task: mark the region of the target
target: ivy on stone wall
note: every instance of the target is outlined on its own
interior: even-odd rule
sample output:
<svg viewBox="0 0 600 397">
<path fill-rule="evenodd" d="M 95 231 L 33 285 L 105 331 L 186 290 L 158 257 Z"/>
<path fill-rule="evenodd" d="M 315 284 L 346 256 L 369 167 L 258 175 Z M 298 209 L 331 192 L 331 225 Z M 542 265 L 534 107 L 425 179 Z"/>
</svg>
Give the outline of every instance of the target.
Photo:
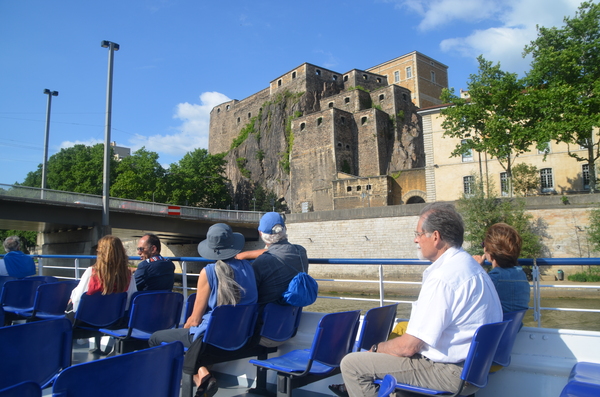
<svg viewBox="0 0 600 397">
<path fill-rule="evenodd" d="M 239 134 L 238 135 L 233 141 L 231 145 L 230 150 L 232 150 L 238 147 L 246 140 L 250 133 L 255 133 L 255 123 L 257 119 L 257 117 L 252 117 L 248 123 L 241 129 Z"/>
<path fill-rule="evenodd" d="M 250 178 L 251 174 L 251 172 L 247 169 L 245 168 L 247 161 L 247 159 L 243 157 L 240 157 L 236 159 L 236 163 L 240 172 L 244 177 L 249 178 Z"/>
</svg>

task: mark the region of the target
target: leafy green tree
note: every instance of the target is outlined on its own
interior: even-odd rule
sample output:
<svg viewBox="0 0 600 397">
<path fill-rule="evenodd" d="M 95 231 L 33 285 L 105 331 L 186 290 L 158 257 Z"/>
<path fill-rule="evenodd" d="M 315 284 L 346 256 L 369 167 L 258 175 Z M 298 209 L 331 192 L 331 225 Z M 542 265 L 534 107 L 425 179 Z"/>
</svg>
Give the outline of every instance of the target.
<svg viewBox="0 0 600 397">
<path fill-rule="evenodd" d="M 146 201 L 165 202 L 166 196 L 164 182 L 166 170 L 161 165 L 158 161 L 159 156 L 157 153 L 148 151 L 143 147 L 131 155 L 121 160 L 116 167 L 116 179 L 111 183 L 110 192 L 111 196 L 122 198 Z"/>
<path fill-rule="evenodd" d="M 544 249 L 540 238 L 544 233 L 539 222 L 535 222 L 532 215 L 525 212 L 525 203 L 523 199 L 499 199 L 495 193 L 494 185 L 485 189 L 483 184 L 477 182 L 474 193 L 468 196 L 463 196 L 457 203 L 457 208 L 463 218 L 465 226 L 465 240 L 468 244 L 467 251 L 472 254 L 484 254 L 481 246 L 488 228 L 495 223 L 503 222 L 513 226 L 519 233 L 523 241 L 521 258 L 535 258 L 540 257 Z M 484 190 L 489 191 L 487 195 Z"/>
<path fill-rule="evenodd" d="M 97 144 L 93 146 L 77 145 L 71 147 L 62 149 L 48 159 L 47 167 L 48 171 L 47 178 L 47 185 L 48 189 L 99 195 L 102 195 L 103 187 L 104 144 Z M 28 174 L 22 186 L 41 187 L 41 164 L 36 171 Z M 111 155 L 111 181 L 115 179 L 116 171 L 117 161 Z"/>
<path fill-rule="evenodd" d="M 524 100 L 528 119 L 539 135 L 545 136 L 538 142 L 548 142 L 552 140 L 569 144 L 569 155 L 580 161 L 587 161 L 589 165 L 590 181 L 590 191 L 594 191 L 597 179 L 595 167 L 595 161 L 600 157 L 600 148 L 593 128 L 600 126 L 600 51 L 600 5 L 589 2 L 582 2 L 574 18 L 564 17 L 565 26 L 560 28 L 553 28 L 538 27 L 538 38 L 525 47 L 524 55 L 530 54 L 533 58 L 531 69 L 526 78 L 528 87 Z M 571 144 L 577 149 L 581 146 L 587 149 L 586 157 L 571 151 Z"/>
<path fill-rule="evenodd" d="M 177 163 L 171 164 L 166 177 L 167 202 L 180 205 L 197 206 L 207 208 L 224 208 L 232 201 L 228 189 L 229 180 L 224 176 L 226 162 L 225 153 L 212 155 L 205 149 L 197 149 L 188 153 Z"/>
<path fill-rule="evenodd" d="M 28 253 L 37 246 L 37 238 L 38 232 L 33 231 L 13 230 L 0 230 L 0 254 L 5 254 L 6 252 L 2 243 L 7 237 L 16 235 L 20 237 L 21 241 L 21 252 Z"/>
<path fill-rule="evenodd" d="M 527 196 L 538 191 L 540 184 L 540 180 L 539 171 L 536 166 L 523 163 L 519 163 L 513 167 L 512 171 L 513 173 L 513 191 L 519 196 Z"/>
<path fill-rule="evenodd" d="M 254 187 L 254 194 L 251 200 L 250 206 L 251 205 L 250 209 L 258 211 L 268 212 L 273 211 L 280 212 L 284 212 L 288 210 L 287 205 L 277 198 L 277 195 L 273 192 L 266 189 L 262 186 L 257 183 Z"/>
<path fill-rule="evenodd" d="M 519 155 L 528 151 L 535 138 L 524 126 L 523 116 L 518 105 L 524 88 L 524 82 L 515 74 L 502 71 L 499 64 L 494 65 L 480 56 L 477 59 L 479 63 L 478 74 L 472 74 L 468 83 L 469 98 L 462 98 L 455 96 L 453 90 L 444 90 L 441 97 L 442 101 L 453 105 L 442 110 L 441 114 L 445 116 L 442 126 L 445 130 L 444 136 L 462 139 L 453 152 L 451 156 L 459 156 L 474 151 L 485 154 L 497 159 L 506 172 L 510 182 L 512 175 L 512 166 L 514 159 Z M 479 178 L 483 180 L 484 173 L 480 156 L 480 169 Z"/>
<path fill-rule="evenodd" d="M 600 208 L 595 208 L 590 213 L 589 226 L 587 230 L 589 240 L 593 247 L 596 252 L 600 252 Z"/>
</svg>

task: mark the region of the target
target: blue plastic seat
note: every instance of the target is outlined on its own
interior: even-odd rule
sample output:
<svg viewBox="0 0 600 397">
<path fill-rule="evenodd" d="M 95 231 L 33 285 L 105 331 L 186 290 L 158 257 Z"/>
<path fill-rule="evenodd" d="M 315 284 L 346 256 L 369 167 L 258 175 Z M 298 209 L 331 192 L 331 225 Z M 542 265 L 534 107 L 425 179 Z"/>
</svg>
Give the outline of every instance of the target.
<svg viewBox="0 0 600 397">
<path fill-rule="evenodd" d="M 147 342 L 154 331 L 174 328 L 178 327 L 183 304 L 183 294 L 174 292 L 153 291 L 137 295 L 132 301 L 128 326 L 129 327 L 115 330 L 101 328 L 100 332 L 113 337 L 117 339 L 116 349 L 116 353 L 120 354 L 142 348 L 148 348 Z"/>
<path fill-rule="evenodd" d="M 273 303 L 269 303 L 264 307 L 262 315 L 262 324 L 260 334 L 262 343 L 270 342 L 264 346 L 271 346 L 285 342 L 295 335 L 299 325 L 302 311 L 301 307 L 292 306 Z"/>
<path fill-rule="evenodd" d="M 393 304 L 385 306 L 373 308 L 367 311 L 364 317 L 358 340 L 355 345 L 354 351 L 368 350 L 374 345 L 386 341 L 393 328 L 397 310 L 397 304 Z"/>
<path fill-rule="evenodd" d="M 37 287 L 44 283 L 44 281 L 40 279 L 31 279 L 25 278 L 9 281 L 8 281 L 3 285 L 0 301 L 5 313 L 5 321 L 9 322 L 20 317 L 16 315 L 16 312 L 26 310 L 32 310 L 33 308 Z"/>
<path fill-rule="evenodd" d="M 34 302 L 32 309 L 24 310 L 19 310 L 15 312 L 16 315 L 29 321 L 33 321 L 43 319 L 61 318 L 65 316 L 65 309 L 70 298 L 71 292 L 77 285 L 79 281 L 73 280 L 67 280 L 41 284 L 37 289 Z"/>
<path fill-rule="evenodd" d="M 389 394 L 395 391 L 396 386 L 397 382 L 396 378 L 389 374 L 388 374 L 381 380 L 380 385 L 380 387 L 378 393 L 378 397 L 385 397 L 389 396 Z"/>
<path fill-rule="evenodd" d="M 117 356 L 75 365 L 66 369 L 57 377 L 52 389 L 53 397 L 91 397 L 108 396 L 179 397 L 181 375 L 183 356 L 183 346 L 180 341 Z"/>
<path fill-rule="evenodd" d="M 36 383 L 31 381 L 26 381 L 10 387 L 0 390 L 0 397 L 42 397 L 42 390 L 40 386 Z"/>
<path fill-rule="evenodd" d="M 104 334 L 99 330 L 102 328 L 108 328 L 113 326 L 123 318 L 127 299 L 127 292 L 103 295 L 99 292 L 91 295 L 83 294 L 76 312 L 73 324 L 73 339 L 81 339 L 94 337 L 96 341 L 96 352 L 100 352 L 100 339 Z"/>
<path fill-rule="evenodd" d="M 596 363 L 586 362 L 579 362 L 574 365 L 572 369 L 569 377 L 569 381 L 574 381 L 586 383 L 590 383 L 600 385 L 600 364 Z"/>
<path fill-rule="evenodd" d="M 41 280 L 45 283 L 52 283 L 60 281 L 61 280 L 56 277 L 52 276 L 29 276 L 25 278 L 29 280 Z"/>
<path fill-rule="evenodd" d="M 278 386 L 277 395 L 291 397 L 293 388 L 297 388 L 327 377 L 339 372 L 339 366 L 342 359 L 345 355 L 352 351 L 358 328 L 360 310 L 327 314 L 321 318 L 316 330 L 311 349 L 294 350 L 281 356 L 263 360 L 250 360 L 250 363 L 266 370 L 273 370 L 277 372 L 278 380 Z"/>
<path fill-rule="evenodd" d="M 13 326 L 0 328 L 0 375 L 0 389 L 26 381 L 33 381 L 45 388 L 60 370 L 70 366 L 71 362 L 72 330 L 70 321 L 66 319 L 54 319 L 15 325 Z"/>
<path fill-rule="evenodd" d="M 426 395 L 443 395 L 456 396 L 460 395 L 467 382 L 481 389 L 487 385 L 489 372 L 497 349 L 503 334 L 511 320 L 483 325 L 478 328 L 473 336 L 467 357 L 464 363 L 462 372 L 460 377 L 461 382 L 457 391 L 449 391 L 437 390 L 400 383 L 396 383 L 395 388 L 404 391 Z M 381 379 L 374 382 L 381 384 Z M 379 397 L 387 397 L 386 393 Z"/>
<path fill-rule="evenodd" d="M 565 387 L 561 391 L 560 397 L 596 397 L 600 396 L 600 384 L 594 383 L 590 383 L 575 381 L 569 381 Z"/>
<path fill-rule="evenodd" d="M 5 282 L 10 281 L 17 280 L 17 278 L 12 276 L 0 276 L 0 294 Z"/>
<path fill-rule="evenodd" d="M 524 316 L 527 310 L 522 310 L 513 312 L 505 313 L 503 317 L 503 321 L 510 321 L 500 341 L 494 359 L 494 364 L 497 364 L 506 367 L 510 364 L 511 358 L 511 353 L 518 333 L 521 327 Z"/>
</svg>

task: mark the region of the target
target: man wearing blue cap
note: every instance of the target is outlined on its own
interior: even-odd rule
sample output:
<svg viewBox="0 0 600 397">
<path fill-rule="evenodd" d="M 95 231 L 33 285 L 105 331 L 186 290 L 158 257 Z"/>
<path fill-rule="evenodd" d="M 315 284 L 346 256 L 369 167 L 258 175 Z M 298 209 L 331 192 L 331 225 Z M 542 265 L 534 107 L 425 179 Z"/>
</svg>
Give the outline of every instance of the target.
<svg viewBox="0 0 600 397">
<path fill-rule="evenodd" d="M 308 261 L 306 249 L 302 246 L 289 243 L 284 220 L 280 214 L 275 212 L 268 212 L 261 218 L 258 229 L 260 237 L 267 246 L 267 250 L 255 259 L 252 265 L 255 274 L 258 291 L 258 302 L 262 307 L 268 303 L 280 301 L 290 282 L 299 272 L 308 272 Z"/>
</svg>

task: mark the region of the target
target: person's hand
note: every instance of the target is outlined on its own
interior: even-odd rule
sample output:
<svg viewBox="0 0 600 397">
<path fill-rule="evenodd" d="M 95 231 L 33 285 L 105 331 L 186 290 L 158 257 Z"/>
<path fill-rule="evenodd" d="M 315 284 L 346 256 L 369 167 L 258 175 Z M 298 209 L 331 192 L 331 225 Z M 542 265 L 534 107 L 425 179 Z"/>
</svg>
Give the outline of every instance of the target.
<svg viewBox="0 0 600 397">
<path fill-rule="evenodd" d="M 199 325 L 201 323 L 197 320 L 191 318 L 193 317 L 190 317 L 186 322 L 183 327 L 184 328 L 189 328 L 194 327 Z"/>
<path fill-rule="evenodd" d="M 485 256 L 481 255 L 473 255 L 473 259 L 474 259 L 481 265 L 483 265 L 485 260 Z"/>
</svg>

